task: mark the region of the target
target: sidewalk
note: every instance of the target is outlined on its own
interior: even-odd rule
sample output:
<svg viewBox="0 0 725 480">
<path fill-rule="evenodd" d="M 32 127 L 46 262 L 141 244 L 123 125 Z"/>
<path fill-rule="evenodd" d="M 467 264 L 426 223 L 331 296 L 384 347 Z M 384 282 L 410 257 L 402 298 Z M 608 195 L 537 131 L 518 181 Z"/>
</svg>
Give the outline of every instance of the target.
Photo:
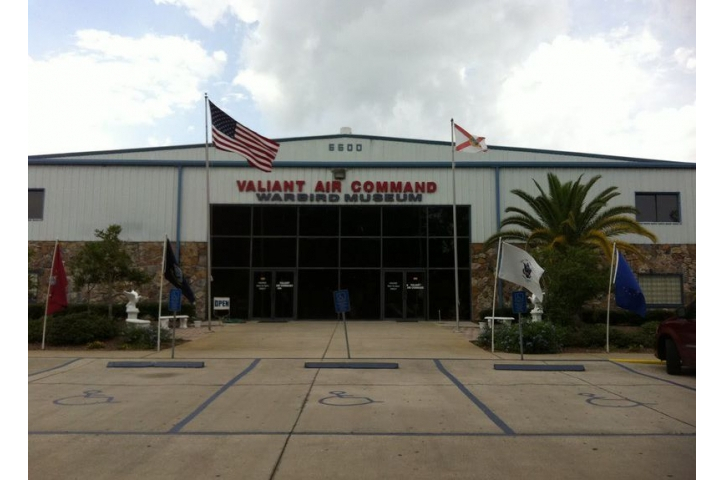
<svg viewBox="0 0 725 480">
<path fill-rule="evenodd" d="M 252 321 L 238 324 L 212 324 L 211 330 L 206 322 L 201 327 L 177 328 L 175 332 L 176 339 L 183 341 L 175 345 L 173 358 L 280 358 L 347 359 L 347 348 L 343 321 L 295 321 L 283 323 L 268 323 Z M 478 337 L 479 325 L 467 321 L 458 323 L 454 321 L 432 322 L 356 321 L 347 321 L 347 332 L 351 359 L 439 358 L 520 360 L 520 353 L 491 352 L 470 343 Z M 165 347 L 160 352 L 145 350 L 58 350 L 48 347 L 45 351 L 33 350 L 28 352 L 28 357 L 146 358 L 171 358 L 171 347 Z M 650 352 L 639 353 L 594 351 L 590 352 L 569 352 L 557 354 L 524 354 L 524 360 L 609 360 L 658 364 L 663 364 Z"/>
</svg>

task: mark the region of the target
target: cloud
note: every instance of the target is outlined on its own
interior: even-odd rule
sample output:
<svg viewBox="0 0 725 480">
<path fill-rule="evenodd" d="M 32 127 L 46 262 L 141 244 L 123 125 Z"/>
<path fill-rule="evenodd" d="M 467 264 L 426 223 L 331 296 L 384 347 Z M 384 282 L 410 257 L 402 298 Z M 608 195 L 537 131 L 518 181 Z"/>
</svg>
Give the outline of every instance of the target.
<svg viewBox="0 0 725 480">
<path fill-rule="evenodd" d="M 499 125 L 495 131 L 517 146 L 526 145 L 537 148 L 564 149 L 583 152 L 694 161 L 694 102 L 674 106 L 670 104 L 668 77 L 665 73 L 668 62 L 659 44 L 647 30 L 635 35 L 625 31 L 618 31 L 582 40 L 560 35 L 549 43 L 542 44 L 522 63 L 513 67 L 503 84 L 497 102 Z"/>
<path fill-rule="evenodd" d="M 566 26 L 568 18 L 564 2 L 477 2 L 475 9 L 465 2 L 375 0 L 355 3 L 329 1 L 316 3 L 316 9 L 303 2 L 272 2 L 261 11 L 257 28 L 243 46 L 241 56 L 244 65 L 235 81 L 255 99 L 256 106 L 277 129 L 273 135 L 299 135 L 337 132 L 340 126 L 349 125 L 357 133 L 444 139 L 449 135 L 449 121 L 452 116 L 493 120 L 492 112 L 485 112 L 501 79 L 496 72 L 508 62 L 521 58 L 538 43 L 537 38 L 549 38 Z"/>
<path fill-rule="evenodd" d="M 191 16 L 195 18 L 204 26 L 208 28 L 213 28 L 215 24 L 221 22 L 228 13 L 245 23 L 254 23 L 258 18 L 258 12 L 257 1 L 253 0 L 155 0 L 155 4 L 167 4 L 181 7 L 187 10 Z"/>
<path fill-rule="evenodd" d="M 675 60 L 677 64 L 686 69 L 694 71 L 696 67 L 696 62 L 695 53 L 693 49 L 683 48 L 685 47 L 681 47 L 676 49 L 673 55 Z"/>
<path fill-rule="evenodd" d="M 352 126 L 354 133 L 445 140 L 449 138 L 449 118 L 488 138 L 489 144 L 694 161 L 694 133 L 688 122 L 694 109 L 694 79 L 678 78 L 672 70 L 694 69 L 694 52 L 686 49 L 676 51 L 651 29 L 622 22 L 604 32 L 593 30 L 568 36 L 573 20 L 567 2 L 476 2 L 474 9 L 468 2 L 376 0 L 358 3 L 316 2 L 316 9 L 303 2 L 271 2 L 259 11 L 259 23 L 241 48 L 242 65 L 233 83 L 249 94 L 268 124 L 275 127 L 268 135 L 287 136 L 336 133 L 341 126 Z M 673 150 L 657 143 L 663 137 L 676 139 L 682 144 Z M 647 128 L 643 120 L 651 120 L 658 128 Z M 692 95 L 678 93 L 683 85 Z"/>
<path fill-rule="evenodd" d="M 43 135 L 29 134 L 29 153 L 46 153 L 50 151 L 89 150 L 123 145 L 124 135 L 129 135 L 132 128 L 140 125 L 151 126 L 158 120 L 171 116 L 176 110 L 193 108 L 201 97 L 200 85 L 209 78 L 220 74 L 226 62 L 226 54 L 219 52 L 208 53 L 196 42 L 182 37 L 147 35 L 137 39 L 120 36 L 97 30 L 81 30 L 76 33 L 76 48 L 69 52 L 43 59 L 28 58 L 28 121 L 30 133 L 42 131 Z"/>
</svg>

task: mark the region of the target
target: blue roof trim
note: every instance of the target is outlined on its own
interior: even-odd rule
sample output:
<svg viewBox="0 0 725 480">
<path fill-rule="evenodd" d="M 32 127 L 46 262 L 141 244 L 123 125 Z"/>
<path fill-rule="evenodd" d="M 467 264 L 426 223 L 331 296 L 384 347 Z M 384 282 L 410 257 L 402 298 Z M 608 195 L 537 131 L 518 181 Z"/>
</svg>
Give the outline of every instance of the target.
<svg viewBox="0 0 725 480">
<path fill-rule="evenodd" d="M 490 152 L 500 151 L 505 152 L 516 152 L 538 154 L 549 154 L 563 156 L 572 156 L 610 160 L 646 162 L 654 162 L 691 163 L 668 160 L 662 160 L 589 153 L 513 147 L 487 145 Z M 179 150 L 205 148 L 205 143 L 196 144 L 169 146 L 97 151 L 34 155 L 27 156 L 29 160 L 75 157 L 85 157 L 101 155 Z M 425 145 L 450 146 L 452 142 L 390 137 L 349 134 L 335 134 L 331 135 L 281 138 L 273 139 L 280 143 L 301 141 L 342 139 L 347 138 L 397 142 L 410 143 Z M 208 145 L 213 148 L 211 144 Z"/>
<path fill-rule="evenodd" d="M 505 161 L 462 161 L 456 162 L 456 168 L 566 168 L 629 169 L 636 168 L 681 169 L 696 170 L 696 164 L 681 162 L 642 160 L 623 162 L 580 162 Z M 123 160 L 101 159 L 39 158 L 29 158 L 28 166 L 108 166 L 131 167 L 188 167 L 192 168 L 205 167 L 207 162 L 200 160 Z M 414 169 L 423 168 L 451 168 L 451 161 L 432 161 L 428 162 L 412 161 L 394 161 L 390 162 L 372 161 L 367 162 L 363 161 L 276 161 L 273 168 L 410 168 Z M 246 161 L 210 161 L 210 166 L 217 168 L 250 168 Z"/>
</svg>

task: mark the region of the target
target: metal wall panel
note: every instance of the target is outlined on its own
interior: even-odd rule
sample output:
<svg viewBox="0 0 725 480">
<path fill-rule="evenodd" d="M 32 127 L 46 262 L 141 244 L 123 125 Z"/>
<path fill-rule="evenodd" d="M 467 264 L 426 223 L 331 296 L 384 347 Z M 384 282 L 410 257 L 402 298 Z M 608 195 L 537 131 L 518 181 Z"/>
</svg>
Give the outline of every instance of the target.
<svg viewBox="0 0 725 480">
<path fill-rule="evenodd" d="M 171 234 L 175 233 L 176 193 L 176 168 L 144 167 L 94 167 L 34 166 L 28 169 L 28 188 L 45 188 L 45 200 L 43 221 L 28 221 L 28 239 L 48 241 L 56 240 L 81 241 L 95 240 L 94 230 L 107 228 L 110 224 L 119 224 L 123 228 L 121 238 L 132 241 L 162 241 L 165 233 Z"/>
<path fill-rule="evenodd" d="M 77 239 L 92 240 L 94 230 L 116 222 L 123 226 L 125 239 L 140 241 L 154 241 L 166 234 L 175 239 L 178 227 L 182 241 L 206 241 L 206 148 L 202 144 L 169 148 L 156 148 L 32 157 L 33 161 L 29 167 L 29 188 L 46 188 L 44 221 L 29 221 L 29 240 Z M 618 157 L 520 149 L 492 148 L 487 154 L 456 154 L 456 176 L 457 204 L 472 206 L 472 241 L 481 242 L 497 231 L 498 218 L 503 218 L 508 205 L 525 207 L 510 190 L 519 189 L 536 194 L 533 178 L 545 187 L 547 172 L 555 172 L 563 181 L 574 180 L 581 174 L 602 176 L 596 188 L 617 185 L 621 194 L 612 203 L 634 205 L 634 192 L 679 192 L 681 196 L 682 223 L 648 225 L 659 237 L 659 243 L 695 243 L 695 168 L 661 168 L 656 164 Z M 349 162 L 342 194 L 349 193 L 352 181 L 382 181 L 437 182 L 436 193 L 423 195 L 422 204 L 452 204 L 451 170 L 445 166 L 450 160 L 450 143 L 334 134 L 328 137 L 313 137 L 283 140 L 278 161 L 287 163 L 269 174 L 247 167 L 238 155 L 209 148 L 209 158 L 215 164 L 210 173 L 211 203 L 260 204 L 255 194 L 237 191 L 237 181 L 305 181 L 304 193 L 313 193 L 315 183 L 333 181 L 332 165 L 339 167 Z M 62 166 L 41 165 L 44 157 L 49 161 L 78 160 L 83 164 Z M 169 162 L 168 166 L 143 165 L 158 161 Z M 305 167 L 289 167 L 295 161 L 305 161 Z M 436 162 L 436 168 L 425 168 L 426 162 Z M 234 162 L 234 166 L 219 167 L 225 161 Z M 497 213 L 496 194 L 500 194 L 500 205 Z M 134 162 L 133 166 L 120 166 L 125 161 Z M 325 163 L 318 168 L 312 167 L 316 162 Z M 626 241 L 643 242 L 639 237 Z M 387 162 L 393 163 L 390 168 L 382 167 Z M 182 214 L 177 217 L 177 205 Z"/>
<path fill-rule="evenodd" d="M 641 169 L 563 169 L 549 168 L 544 169 L 524 168 L 520 169 L 501 169 L 501 187 L 502 201 L 501 218 L 504 218 L 506 205 L 528 209 L 527 205 L 510 191 L 519 189 L 536 196 L 538 192 L 534 180 L 548 193 L 547 173 L 555 173 L 562 182 L 575 181 L 581 174 L 583 184 L 596 175 L 602 175 L 592 189 L 590 198 L 611 186 L 616 186 L 620 195 L 610 201 L 609 206 L 635 205 L 635 192 L 667 192 L 680 193 L 682 220 L 680 224 L 645 224 L 646 227 L 658 236 L 658 244 L 696 244 L 695 187 L 695 170 Z M 632 243 L 651 243 L 648 239 L 638 236 L 623 236 L 622 240 Z"/>
<path fill-rule="evenodd" d="M 182 241 L 206 241 L 206 169 L 201 167 L 104 167 L 33 166 L 29 171 L 28 188 L 45 188 L 44 220 L 29 221 L 28 234 L 30 240 L 94 240 L 93 232 L 114 223 L 122 225 L 124 239 L 138 241 L 154 241 L 166 235 L 175 239 L 177 228 L 177 176 L 181 175 L 181 214 L 179 227 Z M 660 243 L 696 243 L 695 170 L 637 169 L 500 168 L 500 183 L 496 184 L 496 169 L 474 169 L 457 167 L 456 172 L 456 204 L 472 206 L 472 241 L 481 242 L 497 231 L 496 202 L 497 187 L 501 197 L 499 216 L 504 219 L 506 206 L 527 207 L 511 191 L 517 188 L 536 195 L 535 179 L 545 190 L 547 172 L 556 173 L 562 181 L 576 180 L 582 173 L 584 182 L 596 174 L 603 175 L 594 187 L 597 193 L 611 185 L 618 186 L 620 194 L 610 205 L 634 205 L 634 192 L 680 192 L 682 220 L 679 224 L 646 224 L 658 236 Z M 259 204 L 256 194 L 237 190 L 237 180 L 246 181 L 288 180 L 305 182 L 303 193 L 314 193 L 315 184 L 334 180 L 329 168 L 279 168 L 271 175 L 249 168 L 213 168 L 210 173 L 210 199 L 212 203 Z M 351 192 L 350 185 L 354 181 L 436 182 L 436 193 L 422 195 L 422 204 L 434 205 L 453 204 L 451 170 L 444 168 L 411 168 L 348 168 L 343 182 L 342 194 Z M 641 237 L 623 238 L 626 242 L 649 243 Z M 295 201 L 290 203 L 311 205 L 316 203 Z"/>
</svg>

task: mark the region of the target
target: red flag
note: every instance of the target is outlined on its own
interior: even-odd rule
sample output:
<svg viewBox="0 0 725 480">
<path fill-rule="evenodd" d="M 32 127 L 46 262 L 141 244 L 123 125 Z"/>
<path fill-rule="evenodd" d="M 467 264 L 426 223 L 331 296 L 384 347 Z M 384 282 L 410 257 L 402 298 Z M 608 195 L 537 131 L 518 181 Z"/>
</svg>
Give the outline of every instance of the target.
<svg viewBox="0 0 725 480">
<path fill-rule="evenodd" d="M 279 149 L 279 144 L 274 141 L 262 136 L 238 123 L 209 100 L 212 123 L 212 137 L 215 148 L 239 154 L 248 160 L 249 165 L 265 172 L 271 172 L 273 163 Z"/>
<path fill-rule="evenodd" d="M 51 274 L 46 315 L 52 314 L 65 308 L 68 306 L 67 293 L 67 278 L 61 255 L 60 245 L 56 244 L 52 269 Z"/>
</svg>

